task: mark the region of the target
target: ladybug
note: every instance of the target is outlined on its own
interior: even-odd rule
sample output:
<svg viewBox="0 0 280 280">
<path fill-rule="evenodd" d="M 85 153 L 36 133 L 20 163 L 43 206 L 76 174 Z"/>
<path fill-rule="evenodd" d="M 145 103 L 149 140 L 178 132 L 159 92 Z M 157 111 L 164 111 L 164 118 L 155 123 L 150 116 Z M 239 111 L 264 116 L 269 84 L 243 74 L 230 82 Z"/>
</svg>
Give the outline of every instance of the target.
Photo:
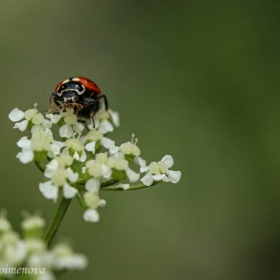
<svg viewBox="0 0 280 280">
<path fill-rule="evenodd" d="M 55 92 L 52 93 L 50 99 L 50 109 L 47 111 L 50 112 L 53 107 L 53 102 L 60 108 L 66 109 L 67 108 L 73 108 L 75 113 L 79 117 L 90 118 L 94 125 L 93 115 L 98 111 L 99 107 L 100 100 L 103 99 L 105 104 L 105 109 L 108 110 L 108 102 L 106 97 L 101 91 L 97 85 L 91 80 L 87 78 L 83 77 L 73 77 L 62 81 L 55 88 Z"/>
</svg>

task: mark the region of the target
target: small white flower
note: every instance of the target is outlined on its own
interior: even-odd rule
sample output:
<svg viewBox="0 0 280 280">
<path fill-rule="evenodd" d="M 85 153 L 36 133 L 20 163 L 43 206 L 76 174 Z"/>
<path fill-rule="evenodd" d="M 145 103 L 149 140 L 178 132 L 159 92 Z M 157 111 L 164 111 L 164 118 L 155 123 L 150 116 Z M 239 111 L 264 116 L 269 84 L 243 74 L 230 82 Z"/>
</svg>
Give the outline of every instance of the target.
<svg viewBox="0 0 280 280">
<path fill-rule="evenodd" d="M 148 166 L 142 166 L 141 168 L 141 172 L 147 172 L 147 174 L 139 181 L 142 181 L 144 185 L 148 186 L 152 185 L 154 181 L 160 181 L 176 183 L 180 180 L 181 176 L 181 172 L 179 171 L 173 171 L 168 169 L 173 166 L 174 162 L 174 161 L 172 157 L 173 156 L 167 155 L 163 157 L 161 161 L 157 162 L 153 162 Z"/>
<path fill-rule="evenodd" d="M 58 187 L 54 185 L 51 181 L 46 181 L 48 182 L 41 183 L 39 184 L 39 188 L 44 197 L 48 199 L 54 199 L 52 200 L 56 201 L 58 197 Z"/>
<path fill-rule="evenodd" d="M 51 253 L 52 259 L 51 265 L 57 270 L 69 269 L 70 270 L 77 269 L 81 269 L 85 268 L 88 262 L 85 256 L 80 254 L 75 254 L 69 246 L 70 245 L 64 244 L 60 244 L 58 245 L 57 245 L 53 248 Z"/>
<path fill-rule="evenodd" d="M 25 240 L 25 244 L 26 250 L 28 254 L 39 254 L 43 253 L 46 249 L 46 245 L 43 241 L 43 240 L 36 238 L 29 238 Z M 39 227 L 32 227 L 28 229 L 23 229 L 26 230 L 31 230 L 41 228 Z"/>
<path fill-rule="evenodd" d="M 4 232 L 9 231 L 12 229 L 10 222 L 3 216 L 0 216 L 0 232 Z"/>
<path fill-rule="evenodd" d="M 65 154 L 52 160 L 47 164 L 46 169 L 44 173 L 45 177 L 51 179 L 46 182 L 39 185 L 40 190 L 44 196 L 48 199 L 52 199 L 56 200 L 58 195 L 58 188 L 62 186 L 64 198 L 71 198 L 75 196 L 78 191 L 67 182 L 73 183 L 77 181 L 79 176 L 78 173 L 73 172 L 73 171 L 70 167 L 64 168 L 74 160 L 69 159 L 69 155 Z"/>
<path fill-rule="evenodd" d="M 59 157 L 56 157 L 57 160 L 62 161 L 63 165 L 66 166 L 71 166 L 73 162 L 73 159 L 69 154 L 67 150 L 64 150 L 60 155 L 59 153 Z"/>
<path fill-rule="evenodd" d="M 55 201 L 57 200 L 58 196 L 58 189 L 60 188 L 51 181 L 46 181 L 48 182 L 41 183 L 39 184 L 39 188 L 44 197 L 45 197 L 48 199 L 52 199 Z M 77 189 L 76 189 L 71 186 L 66 182 L 62 185 L 63 193 L 64 197 L 68 199 L 73 197 L 76 195 L 77 191 Z"/>
<path fill-rule="evenodd" d="M 22 149 L 22 152 L 20 152 L 16 155 L 16 159 L 17 158 L 19 159 L 21 163 L 26 164 L 33 161 L 34 157 L 34 152 L 30 149 L 26 148 L 28 149 L 23 148 L 25 149 Z"/>
<path fill-rule="evenodd" d="M 116 189 L 119 188 L 124 190 L 128 190 L 130 187 L 130 185 L 128 184 L 123 184 L 121 183 L 115 187 Z"/>
<path fill-rule="evenodd" d="M 121 154 L 114 154 L 108 158 L 108 163 L 107 163 L 110 168 L 114 168 L 119 171 L 125 171 L 128 167 L 128 161 L 123 158 Z"/>
<path fill-rule="evenodd" d="M 133 155 L 131 156 L 136 157 L 140 155 L 140 150 L 138 146 L 136 145 L 138 141 L 138 140 L 133 133 L 132 136 L 132 138 L 130 142 L 123 143 L 120 147 L 120 151 L 125 154 L 128 155 Z"/>
<path fill-rule="evenodd" d="M 44 273 L 45 274 L 42 274 L 36 275 L 36 280 L 54 280 L 56 279 L 54 275 L 54 274 L 49 271 L 45 270 Z M 42 266 L 30 265 L 28 266 L 33 267 L 42 267 L 43 265 Z M 40 263 L 44 264 L 45 262 L 43 261 Z"/>
<path fill-rule="evenodd" d="M 31 134 L 42 132 L 44 132 L 44 128 L 40 125 L 34 125 L 31 129 Z"/>
<path fill-rule="evenodd" d="M 82 123 L 76 122 L 78 123 L 73 124 L 73 130 L 77 133 L 79 134 L 80 132 L 81 134 L 84 129 L 84 125 Z"/>
<path fill-rule="evenodd" d="M 104 137 L 101 139 L 101 143 L 103 146 L 104 147 L 107 149 L 111 149 L 111 148 L 115 147 L 115 142 L 112 140 L 106 137 Z"/>
<path fill-rule="evenodd" d="M 106 179 L 110 177 L 112 172 L 110 167 L 106 164 L 99 162 L 96 160 L 88 160 L 86 164 L 86 169 L 91 176 L 95 178 L 102 178 L 100 177 L 106 178 Z"/>
<path fill-rule="evenodd" d="M 41 124 L 43 122 L 44 118 L 42 114 L 40 113 L 38 113 L 38 111 L 36 107 L 37 107 L 37 106 L 36 102 L 34 105 L 34 109 L 30 109 L 26 111 L 24 115 L 25 119 L 29 120 L 27 121 L 32 121 L 32 123 L 36 125 L 37 124 Z"/>
<path fill-rule="evenodd" d="M 68 124 L 64 124 L 64 125 L 60 127 L 59 132 L 60 137 L 65 138 L 70 138 L 72 137 L 74 132 L 72 126 Z"/>
<path fill-rule="evenodd" d="M 4 246 L 3 251 L 5 252 L 1 252 L 1 258 L 2 264 L 7 265 L 11 267 L 20 265 L 22 263 L 26 256 L 26 250 L 25 245 L 23 241 L 19 239 L 18 235 L 16 233 L 8 231 L 4 233 L 1 239 L 1 242 Z"/>
<path fill-rule="evenodd" d="M 127 167 L 125 171 L 126 171 L 127 176 L 130 182 L 135 182 L 139 180 L 140 176 L 140 174 L 135 172 L 128 167 Z"/>
<path fill-rule="evenodd" d="M 97 154 L 96 155 L 95 159 L 98 163 L 103 164 L 101 163 L 106 164 L 107 164 L 108 158 L 108 157 L 107 153 L 99 153 Z"/>
<path fill-rule="evenodd" d="M 140 150 L 138 146 L 135 144 L 139 141 L 138 140 L 133 133 L 132 135 L 132 139 L 130 142 L 122 143 L 120 147 L 111 145 L 109 148 L 110 149 L 110 153 L 113 154 L 118 153 L 116 152 L 121 152 L 126 155 L 132 156 L 132 158 L 137 157 L 140 155 Z"/>
<path fill-rule="evenodd" d="M 10 224 L 2 215 L 0 218 L 0 229 L 1 233 L 0 244 L 0 267 L 4 268 L 8 268 L 11 272 L 2 271 L 9 280 L 15 272 L 9 269 L 10 268 L 26 267 L 30 276 L 28 278 L 36 280 L 55 280 L 54 274 L 61 270 L 66 270 L 83 269 L 87 264 L 87 258 L 83 255 L 74 253 L 70 246 L 64 243 L 62 244 L 55 245 L 52 250 L 48 250 L 45 242 L 41 238 L 28 236 L 27 231 L 40 230 L 45 226 L 45 222 L 40 216 L 30 216 L 24 219 L 21 225 L 26 236 L 24 239 L 20 238 L 19 234 L 11 230 Z"/>
<path fill-rule="evenodd" d="M 100 163 L 99 163 L 94 160 L 91 160 L 87 161 L 86 165 L 86 169 L 90 175 L 96 178 L 97 178 L 101 177 L 103 172 L 102 173 L 102 169 Z"/>
<path fill-rule="evenodd" d="M 41 124 L 44 129 L 51 129 L 52 127 L 52 122 L 50 120 L 44 119 L 42 123 L 43 124 Z"/>
<path fill-rule="evenodd" d="M 55 158 L 47 164 L 46 169 L 44 173 L 45 177 L 50 178 L 55 185 L 59 187 L 60 186 L 64 185 L 67 181 L 67 179 L 71 182 L 73 183 L 77 181 L 79 176 L 78 173 L 72 172 L 74 171 L 70 168 L 65 169 L 65 161 L 61 158 Z"/>
<path fill-rule="evenodd" d="M 139 157 L 136 157 L 134 158 L 134 162 L 141 167 L 145 167 L 146 165 L 146 160 L 145 160 L 142 158 L 138 156 Z"/>
<path fill-rule="evenodd" d="M 112 121 L 114 125 L 114 126 L 119 127 L 120 125 L 119 115 L 118 112 L 114 111 L 110 109 L 108 111 L 109 115 L 110 114 Z"/>
<path fill-rule="evenodd" d="M 87 133 L 86 138 L 87 142 L 88 142 L 85 147 L 86 150 L 89 151 L 91 151 L 94 155 L 95 151 L 96 143 L 102 139 L 103 135 L 98 131 L 94 128 L 89 132 Z"/>
<path fill-rule="evenodd" d="M 13 109 L 9 114 L 9 117 L 11 121 L 16 122 L 20 121 L 24 116 L 24 112 L 20 110 L 17 108 Z"/>
<path fill-rule="evenodd" d="M 96 127 L 98 127 L 98 130 L 103 134 L 105 134 L 114 130 L 113 124 L 114 126 L 118 127 L 120 123 L 119 120 L 119 115 L 117 112 L 113 111 L 110 109 L 107 111 L 103 109 L 100 109 L 95 115 L 94 117 L 96 121 Z"/>
<path fill-rule="evenodd" d="M 51 143 L 53 139 L 52 135 L 50 130 L 46 130 L 46 131 L 34 133 L 32 134 L 31 143 L 31 147 L 33 151 L 49 151 L 50 149 Z"/>
<path fill-rule="evenodd" d="M 76 114 L 74 114 L 74 110 L 69 108 L 65 109 L 67 110 L 60 110 L 60 114 L 58 115 L 52 115 L 50 114 L 46 116 L 52 119 L 50 120 L 54 123 L 57 123 L 60 119 L 62 116 L 65 124 L 61 126 L 59 130 L 59 133 L 60 137 L 65 138 L 71 138 L 73 135 L 75 130 L 76 133 L 80 133 L 82 132 L 84 128 L 83 124 L 79 123 L 78 124 L 78 120 Z"/>
<path fill-rule="evenodd" d="M 63 194 L 65 198 L 69 199 L 74 197 L 77 193 L 77 189 L 73 188 L 73 187 L 66 183 L 64 183 L 63 188 Z"/>
<path fill-rule="evenodd" d="M 46 114 L 46 117 L 50 119 L 50 121 L 54 124 L 58 123 L 59 121 L 62 117 L 60 114 Z"/>
<path fill-rule="evenodd" d="M 85 162 L 86 160 L 86 154 L 84 150 L 83 150 L 81 154 L 80 154 L 77 152 L 74 153 L 73 158 L 81 162 Z"/>
<path fill-rule="evenodd" d="M 84 212 L 84 213 L 83 217 L 85 221 L 90 222 L 98 222 L 99 220 L 99 214 L 96 209 L 90 209 L 92 208 L 88 209 Z"/>
<path fill-rule="evenodd" d="M 86 134 L 86 139 L 91 142 L 92 141 L 97 141 L 102 139 L 103 135 L 98 131 L 94 128 Z"/>
<path fill-rule="evenodd" d="M 74 114 L 70 114 L 66 116 L 65 116 L 64 120 L 66 124 L 71 125 L 73 125 L 77 123 L 77 116 Z"/>
<path fill-rule="evenodd" d="M 116 146 L 114 146 L 109 149 L 110 154 L 114 154 L 119 152 L 120 148 L 121 147 Z"/>
<path fill-rule="evenodd" d="M 108 120 L 104 120 L 102 121 L 101 121 L 98 127 L 98 131 L 103 134 L 107 134 L 108 132 L 112 132 L 114 129 L 113 125 Z"/>
<path fill-rule="evenodd" d="M 56 159 L 51 160 L 46 166 L 46 169 L 44 173 L 45 177 L 50 178 L 54 175 L 56 171 L 60 166 L 60 161 Z M 64 166 L 61 167 L 64 168 Z"/>
<path fill-rule="evenodd" d="M 67 174 L 67 179 L 68 177 L 69 181 L 73 183 L 77 181 L 79 177 L 79 174 L 75 172 L 74 173 L 72 169 L 68 167 L 66 170 Z"/>
<path fill-rule="evenodd" d="M 74 151 L 81 152 L 84 150 L 84 145 L 77 139 L 73 138 L 71 139 L 67 139 L 65 143 L 65 144 L 68 148 L 72 148 Z"/>
<path fill-rule="evenodd" d="M 99 202 L 99 206 L 102 207 L 106 206 L 106 201 L 104 199 L 100 199 Z"/>
<path fill-rule="evenodd" d="M 25 136 L 23 137 L 17 142 L 17 146 L 21 148 L 31 148 L 31 141 Z"/>
<path fill-rule="evenodd" d="M 98 193 L 98 192 L 100 188 L 100 181 L 99 179 L 91 178 L 93 179 L 88 180 L 85 185 L 85 188 L 88 192 L 93 193 Z"/>
<path fill-rule="evenodd" d="M 15 124 L 13 128 L 16 128 L 20 130 L 21 131 L 25 131 L 27 127 L 28 123 L 28 121 L 26 120 L 23 121 Z"/>
<path fill-rule="evenodd" d="M 121 153 L 116 153 L 109 157 L 107 161 L 107 165 L 112 169 L 114 169 L 118 171 L 125 171 L 128 178 L 130 182 L 135 182 L 139 180 L 140 174 L 135 172 L 129 168 L 129 163 L 125 158 L 124 160 L 124 155 Z"/>
<path fill-rule="evenodd" d="M 151 186 L 153 183 L 153 177 L 151 173 L 147 173 L 140 181 L 145 185 L 147 186 Z"/>
<path fill-rule="evenodd" d="M 65 145 L 64 142 L 53 140 L 50 146 L 50 148 L 48 156 L 53 158 L 55 156 L 59 155 L 61 150 Z"/>
<path fill-rule="evenodd" d="M 35 124 L 31 129 L 31 134 L 33 134 L 39 132 L 49 131 L 52 126 L 52 125 L 51 121 L 47 120 L 44 119 L 42 123 L 40 124 Z"/>
<path fill-rule="evenodd" d="M 87 206 L 90 208 L 96 209 L 97 208 L 100 206 L 100 199 L 97 193 L 87 192 L 84 195 L 84 199 Z M 103 203 L 105 202 L 106 205 L 106 203 L 104 200 L 104 202 L 102 201 L 101 205 Z"/>
<path fill-rule="evenodd" d="M 43 218 L 39 216 L 34 215 L 26 218 L 21 222 L 21 225 L 22 229 L 26 231 L 40 228 L 44 228 L 46 223 L 44 219 Z"/>
<path fill-rule="evenodd" d="M 84 162 L 86 159 L 86 154 L 84 150 L 85 149 L 84 145 L 79 139 L 71 138 L 66 140 L 65 145 L 69 151 L 70 151 L 74 152 L 73 157 L 74 158 L 79 161 Z"/>
<path fill-rule="evenodd" d="M 111 177 L 112 171 L 112 169 L 105 164 L 103 163 L 101 164 L 102 174 L 103 178 L 107 179 Z"/>
<path fill-rule="evenodd" d="M 34 107 L 34 109 L 30 109 L 24 112 L 16 108 L 11 111 L 9 115 L 10 120 L 14 122 L 17 122 L 25 118 L 25 120 L 15 124 L 14 128 L 17 128 L 22 131 L 26 130 L 27 126 L 28 126 L 28 122 L 30 122 L 34 125 L 40 125 L 42 124 L 44 128 L 48 127 L 50 128 L 51 126 L 52 125 L 47 122 L 44 122 L 44 118 L 42 114 L 38 112 L 37 107 L 36 109 L 37 105 L 35 102 Z"/>
<path fill-rule="evenodd" d="M 85 145 L 85 149 L 88 151 L 91 151 L 94 155 L 95 151 L 96 142 L 92 141 L 94 142 L 90 142 Z"/>
<path fill-rule="evenodd" d="M 140 150 L 137 145 L 130 142 L 127 142 L 123 144 L 120 147 L 121 152 L 125 153 L 123 154 L 128 154 L 128 155 L 130 154 L 134 156 L 139 156 L 140 154 Z"/>
<path fill-rule="evenodd" d="M 109 112 L 104 109 L 101 109 L 97 111 L 94 117 L 97 120 L 101 121 L 110 119 L 110 115 Z"/>
</svg>

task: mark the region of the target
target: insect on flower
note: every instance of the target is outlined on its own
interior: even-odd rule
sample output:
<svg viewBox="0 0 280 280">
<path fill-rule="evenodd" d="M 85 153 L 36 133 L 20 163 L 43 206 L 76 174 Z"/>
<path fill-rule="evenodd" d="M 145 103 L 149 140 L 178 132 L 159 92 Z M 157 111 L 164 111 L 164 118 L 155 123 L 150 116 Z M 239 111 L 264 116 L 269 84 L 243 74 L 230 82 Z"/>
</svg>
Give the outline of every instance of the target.
<svg viewBox="0 0 280 280">
<path fill-rule="evenodd" d="M 50 99 L 50 108 L 46 111 L 49 113 L 53 108 L 53 102 L 60 108 L 66 109 L 67 108 L 73 108 L 75 113 L 79 117 L 90 118 L 94 125 L 93 115 L 98 111 L 100 104 L 100 100 L 104 98 L 105 108 L 108 111 L 108 102 L 106 97 L 95 83 L 89 79 L 84 77 L 72 77 L 74 78 L 69 78 L 61 82 L 56 86 L 55 91 L 51 94 Z"/>
</svg>

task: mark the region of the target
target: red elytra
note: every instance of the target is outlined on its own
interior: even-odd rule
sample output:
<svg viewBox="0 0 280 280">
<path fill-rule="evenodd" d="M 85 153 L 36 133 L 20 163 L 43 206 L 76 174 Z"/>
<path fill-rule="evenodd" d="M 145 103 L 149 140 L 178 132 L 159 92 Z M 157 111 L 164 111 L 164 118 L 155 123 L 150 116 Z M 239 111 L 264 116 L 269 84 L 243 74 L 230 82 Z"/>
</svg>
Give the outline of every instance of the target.
<svg viewBox="0 0 280 280">
<path fill-rule="evenodd" d="M 58 84 L 55 88 L 55 92 L 59 91 L 58 90 L 62 85 L 71 81 L 77 82 L 82 84 L 87 90 L 91 91 L 97 95 L 101 94 L 101 91 L 97 85 L 91 80 L 87 78 L 83 77 L 71 77 L 73 78 L 69 78 L 65 80 L 64 80 Z"/>
</svg>

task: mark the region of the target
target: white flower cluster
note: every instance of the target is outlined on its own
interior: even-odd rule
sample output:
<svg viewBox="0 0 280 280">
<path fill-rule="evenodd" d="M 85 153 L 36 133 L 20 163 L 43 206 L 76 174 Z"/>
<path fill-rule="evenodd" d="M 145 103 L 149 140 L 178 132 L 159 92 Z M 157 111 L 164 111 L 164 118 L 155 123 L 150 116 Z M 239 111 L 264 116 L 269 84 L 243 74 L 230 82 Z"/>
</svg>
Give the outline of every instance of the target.
<svg viewBox="0 0 280 280">
<path fill-rule="evenodd" d="M 151 186 L 154 182 L 158 182 L 159 181 L 176 183 L 180 181 L 181 176 L 181 172 L 179 171 L 173 171 L 168 169 L 173 166 L 174 162 L 172 156 L 168 155 L 167 155 L 163 157 L 161 161 L 157 162 L 153 162 L 148 166 L 142 166 L 140 169 L 141 173 L 143 172 L 147 172 L 147 174 L 140 180 L 144 183 L 143 184 L 147 186 Z"/>
<path fill-rule="evenodd" d="M 100 109 L 94 116 L 95 126 L 82 123 L 77 117 L 73 109 L 65 108 L 54 114 L 48 114 L 44 117 L 37 109 L 35 103 L 34 108 L 24 112 L 16 108 L 10 112 L 9 117 L 15 124 L 14 128 L 24 131 L 28 128 L 31 132 L 31 137 L 24 136 L 16 144 L 23 150 L 16 155 L 22 163 L 28 163 L 34 161 L 43 171 L 47 180 L 39 184 L 39 188 L 44 197 L 57 201 L 60 191 L 67 200 L 77 195 L 82 197 L 85 210 L 84 219 L 90 222 L 95 222 L 99 220 L 99 215 L 96 209 L 105 205 L 105 201 L 99 198 L 99 191 L 103 183 L 111 182 L 111 185 L 116 184 L 115 189 L 121 189 L 126 190 L 130 189 L 130 184 L 139 181 L 141 172 L 148 172 L 140 181 L 147 187 L 159 182 L 168 182 L 177 183 L 181 176 L 181 172 L 168 170 L 173 164 L 172 156 L 166 156 L 158 163 L 153 162 L 148 167 L 145 160 L 140 157 L 140 150 L 137 144 L 137 140 L 132 134 L 132 140 L 117 146 L 114 141 L 108 138 L 107 134 L 119 126 L 119 114 L 111 110 Z M 60 140 L 55 140 L 52 126 L 58 123 Z M 135 172 L 131 167 L 133 163 L 137 165 L 139 172 Z"/>
<path fill-rule="evenodd" d="M 74 253 L 69 245 L 65 243 L 55 245 L 52 250 L 48 250 L 44 242 L 41 237 L 45 226 L 45 220 L 39 216 L 33 215 L 27 217 L 22 221 L 21 226 L 23 232 L 24 238 L 21 238 L 19 234 L 12 230 L 12 226 L 3 213 L 0 217 L 0 265 L 1 275 L 10 278 L 23 274 L 27 274 L 35 280 L 54 280 L 56 272 L 67 270 L 84 269 L 87 265 L 88 261 L 84 255 Z"/>
</svg>

